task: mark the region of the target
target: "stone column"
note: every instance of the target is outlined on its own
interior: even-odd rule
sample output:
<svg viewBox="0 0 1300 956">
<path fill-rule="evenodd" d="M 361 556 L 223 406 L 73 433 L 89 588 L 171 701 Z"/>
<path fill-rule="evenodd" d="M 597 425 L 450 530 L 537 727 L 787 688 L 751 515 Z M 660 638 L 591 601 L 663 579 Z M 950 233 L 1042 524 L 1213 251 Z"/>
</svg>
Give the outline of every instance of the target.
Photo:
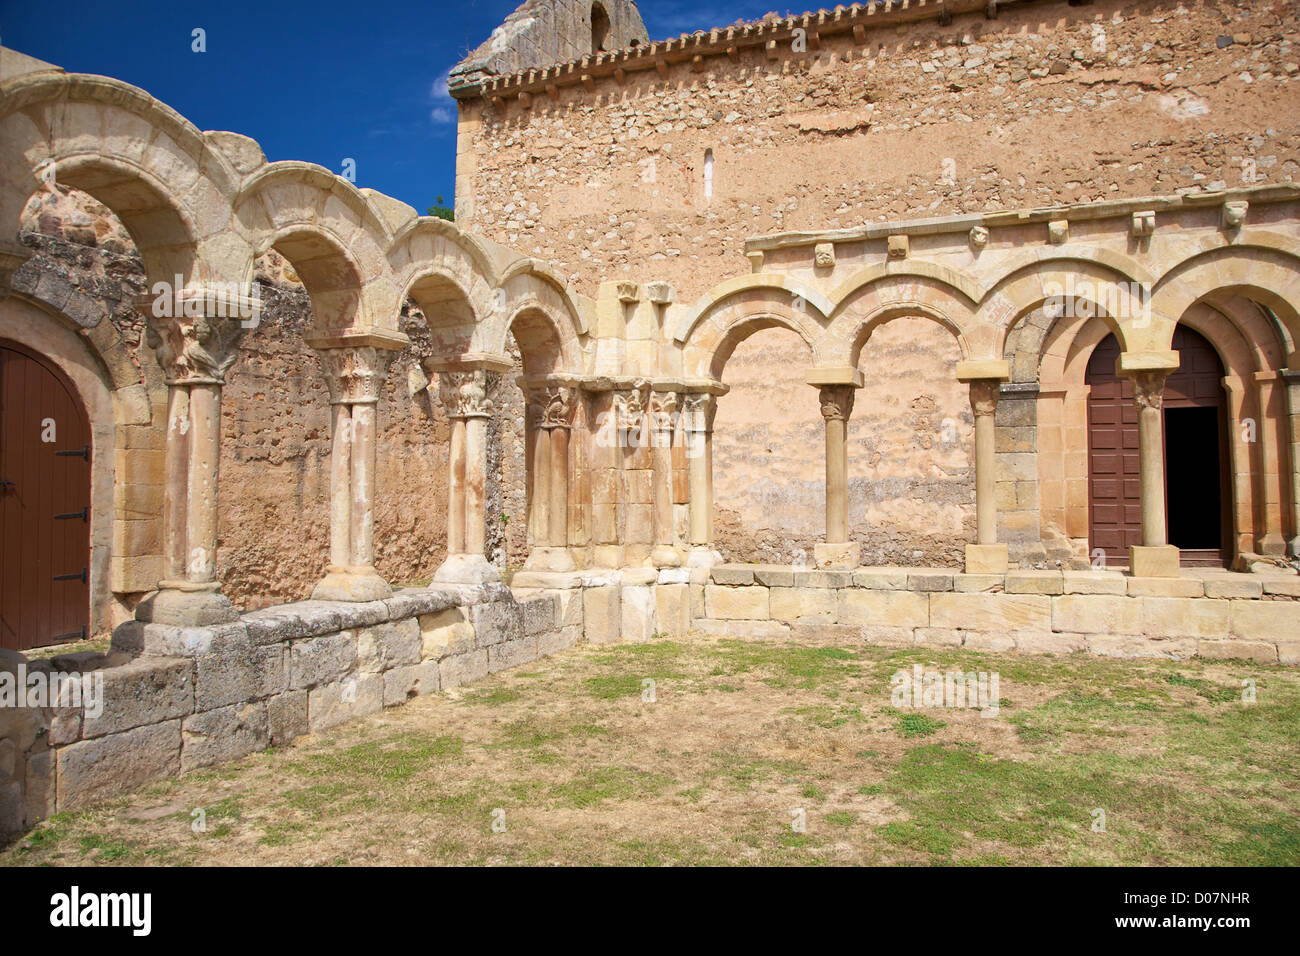
<svg viewBox="0 0 1300 956">
<path fill-rule="evenodd" d="M 1178 549 L 1168 544 L 1165 502 L 1165 487 L 1162 408 L 1164 384 L 1170 369 L 1144 369 L 1130 372 L 1134 387 L 1134 399 L 1138 410 L 1142 545 L 1130 547 L 1130 569 L 1133 576 L 1176 577 L 1180 574 Z"/>
<path fill-rule="evenodd" d="M 683 429 L 685 434 L 688 477 L 689 540 L 692 547 L 687 563 L 691 566 L 709 566 L 720 561 L 720 555 L 712 549 L 713 538 L 712 433 L 717 405 L 716 395 L 708 393 L 691 393 L 684 396 Z"/>
<path fill-rule="evenodd" d="M 142 601 L 135 612 L 138 620 L 181 626 L 202 626 L 234 621 L 239 616 L 216 578 L 221 407 L 221 390 L 225 375 L 237 357 L 238 342 L 257 305 L 249 300 L 234 302 L 191 287 L 171 298 L 143 296 L 137 304 L 147 320 L 146 338 L 164 372 L 168 393 L 168 418 L 164 456 L 163 549 L 165 578 L 158 584 L 158 592 Z"/>
<path fill-rule="evenodd" d="M 1282 397 L 1279 393 L 1282 382 L 1275 372 L 1255 373 L 1259 419 L 1256 430 L 1259 443 L 1260 476 L 1257 484 L 1262 498 L 1263 533 L 1256 537 L 1255 548 L 1262 555 L 1278 558 L 1285 556 L 1287 549 L 1282 526 L 1282 496 L 1289 492 L 1277 440 L 1278 421 L 1284 417 Z"/>
<path fill-rule="evenodd" d="M 579 390 L 567 384 L 548 381 L 529 387 L 529 404 L 540 407 L 540 416 L 535 431 L 533 462 L 534 481 L 530 519 L 534 540 L 526 566 L 529 570 L 550 571 L 570 571 L 577 567 L 568 546 L 568 507 L 570 463 L 569 442 Z"/>
<path fill-rule="evenodd" d="M 432 578 L 435 583 L 481 584 L 500 580 L 497 570 L 488 562 L 485 552 L 486 532 L 485 508 L 487 420 L 496 410 L 487 395 L 497 375 L 508 363 L 491 364 L 458 363 L 439 370 L 439 396 L 452 426 L 449 468 L 450 476 L 449 487 L 448 556 Z"/>
<path fill-rule="evenodd" d="M 682 557 L 674 545 L 672 469 L 672 443 L 679 402 L 677 391 L 652 391 L 651 396 L 650 419 L 651 458 L 653 487 L 653 548 L 650 555 L 650 563 L 656 567 L 676 567 L 682 565 Z"/>
<path fill-rule="evenodd" d="M 374 568 L 373 526 L 374 476 L 377 461 L 376 410 L 388 353 L 372 345 L 335 345 L 318 348 L 332 407 L 330 515 L 330 561 L 324 578 L 313 590 L 312 599 L 365 602 L 391 597 L 391 589 Z"/>
<path fill-rule="evenodd" d="M 1008 568 L 1008 550 L 1006 544 L 997 542 L 996 471 L 995 442 L 995 416 L 1000 393 L 1001 380 L 992 378 L 970 380 L 970 401 L 974 417 L 977 536 L 976 544 L 967 544 L 965 562 L 967 573 L 1004 573 Z"/>
<path fill-rule="evenodd" d="M 1289 541 L 1289 552 L 1292 557 L 1300 557 L 1300 370 L 1287 369 L 1281 373 L 1286 384 L 1287 404 L 1286 452 L 1280 462 L 1287 474 L 1283 484 L 1290 496 L 1292 503 L 1292 535 Z"/>
<path fill-rule="evenodd" d="M 527 491 L 527 542 L 530 550 L 548 546 L 550 527 L 549 517 L 550 495 L 550 435 L 544 427 L 547 394 L 545 388 L 526 383 L 521 376 L 519 384 L 524 394 L 526 411 L 525 440 Z"/>
<path fill-rule="evenodd" d="M 813 546 L 818 567 L 851 568 L 856 566 L 860 559 L 860 546 L 848 538 L 848 464 L 847 443 L 848 425 L 854 402 L 857 384 L 828 384 L 819 386 L 821 409 L 825 427 L 826 541 Z"/>
</svg>

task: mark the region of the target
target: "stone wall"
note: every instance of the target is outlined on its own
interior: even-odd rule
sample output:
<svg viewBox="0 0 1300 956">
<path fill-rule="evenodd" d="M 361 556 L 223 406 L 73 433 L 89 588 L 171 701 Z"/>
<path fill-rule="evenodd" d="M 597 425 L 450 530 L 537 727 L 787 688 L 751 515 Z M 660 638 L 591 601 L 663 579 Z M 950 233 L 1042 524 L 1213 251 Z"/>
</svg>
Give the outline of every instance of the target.
<svg viewBox="0 0 1300 956">
<path fill-rule="evenodd" d="M 237 624 L 181 629 L 132 621 L 118 628 L 109 654 L 82 653 L 31 662 L 11 651 L 0 652 L 0 674 L 71 672 L 83 686 L 102 676 L 102 710 L 80 706 L 29 707 L 0 706 L 0 837 L 20 832 L 51 814 L 93 805 L 147 783 L 245 756 L 405 702 L 415 697 L 458 686 L 571 646 L 583 638 L 581 591 L 536 594 L 517 601 L 504 584 L 398 590 L 391 599 L 363 604 L 305 601 L 245 613 Z"/>
<path fill-rule="evenodd" d="M 527 99 L 496 92 L 460 100 L 457 192 L 458 224 L 553 263 L 585 295 L 607 279 L 670 279 L 682 302 L 691 302 L 723 278 L 745 273 L 744 238 L 777 231 L 836 229 L 873 221 L 1215 189 L 1255 182 L 1287 182 L 1300 177 L 1300 134 L 1281 119 L 1300 109 L 1294 4 L 1233 2 L 1137 3 L 1108 0 L 1077 6 L 1054 1 L 1001 5 L 996 20 L 972 12 L 943 23 L 923 11 L 905 23 L 878 8 L 860 37 L 827 28 L 798 55 L 789 36 L 749 47 L 708 36 L 634 70 L 582 66 L 586 86 L 564 71 L 550 92 L 533 89 Z M 866 345 L 860 365 L 867 377 L 851 425 L 851 525 L 867 562 L 957 564 L 974 518 L 967 393 L 933 358 L 956 359 L 954 341 L 935 326 L 909 321 L 908 335 L 887 325 Z M 793 423 L 785 410 L 806 406 L 806 352 L 781 345 L 759 351 L 738 349 L 724 377 L 746 397 L 722 401 L 718 429 L 717 540 L 734 560 L 788 560 L 819 534 L 821 451 L 817 418 Z M 1024 467 L 1036 451 L 1031 402 L 1008 401 L 998 411 L 1000 536 L 1026 564 L 1069 559 L 1064 542 L 1049 555 L 1039 540 L 1036 475 Z M 704 189 L 706 150 L 712 156 L 711 195 Z M 945 418 L 957 425 L 943 437 L 935 434 Z"/>
</svg>

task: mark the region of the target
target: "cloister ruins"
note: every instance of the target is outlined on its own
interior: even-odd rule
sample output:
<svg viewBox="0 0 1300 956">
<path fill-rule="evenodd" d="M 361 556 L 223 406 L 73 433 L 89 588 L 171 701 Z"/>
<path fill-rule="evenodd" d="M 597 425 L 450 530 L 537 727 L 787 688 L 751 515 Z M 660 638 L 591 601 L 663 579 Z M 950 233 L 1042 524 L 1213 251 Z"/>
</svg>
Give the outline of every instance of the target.
<svg viewBox="0 0 1300 956">
<path fill-rule="evenodd" d="M 1300 179 L 1079 198 L 749 234 L 712 260 L 638 254 L 562 267 L 523 247 L 564 231 L 559 189 L 534 213 L 503 201 L 571 146 L 528 134 L 544 110 L 571 110 L 694 89 L 711 71 L 739 70 L 735 83 L 769 71 L 774 82 L 824 67 L 851 70 L 913 36 L 960 36 L 972 21 L 995 33 L 1032 21 L 1083 34 L 1096 22 L 1153 32 L 1154 12 L 1113 4 L 870 3 L 650 44 L 632 4 L 556 4 L 603 33 L 561 64 L 471 59 L 452 81 L 461 105 L 456 224 L 414 210 L 309 162 L 268 162 L 252 139 L 231 132 L 202 131 L 148 94 L 119 80 L 64 72 L 6 49 L 0 86 L 0 343 L 45 370 L 85 413 L 84 637 L 113 632 L 109 653 L 26 661 L 18 652 L 51 641 L 58 612 L 22 604 L 13 591 L 69 601 L 15 571 L 5 577 L 5 669 L 75 670 L 79 687 L 102 680 L 102 713 L 56 701 L 43 709 L 1 709 L 0 831 L 14 830 L 151 779 L 238 757 L 582 642 L 638 641 L 695 632 L 811 641 L 895 641 L 1054 653 L 1241 657 L 1286 665 L 1300 664 Z M 245 355 L 272 332 L 254 284 L 258 262 L 274 251 L 305 286 L 311 316 L 294 348 L 328 393 L 327 537 L 293 601 L 235 603 L 223 590 L 219 552 L 234 532 L 222 498 L 230 481 L 228 384 Z M 896 319 L 918 319 L 939 332 L 955 359 L 925 372 L 969 398 L 950 426 L 970 453 L 973 519 L 960 566 L 866 566 L 850 501 L 853 418 L 871 389 L 906 389 L 887 363 L 872 363 L 872 337 Z M 824 530 L 805 562 L 742 564 L 723 560 L 715 537 L 715 435 L 735 351 L 753 334 L 783 329 L 807 351 L 782 357 L 791 388 L 806 389 L 821 407 Z M 136 331 L 110 320 L 95 294 L 42 268 L 22 234 L 32 197 L 55 185 L 91 196 L 120 221 L 140 257 L 144 288 L 135 301 Z M 423 475 L 445 490 L 445 537 L 438 567 L 421 582 L 381 574 L 376 558 L 376 489 L 402 499 L 401 461 L 378 450 L 386 420 L 423 394 L 445 422 L 445 471 Z M 516 412 L 501 406 L 510 387 L 521 390 L 525 562 L 514 568 L 489 544 L 502 525 L 491 431 Z M 684 197 L 636 192 L 650 222 L 700 215 L 733 189 L 720 142 L 691 163 Z M 6 558 L 51 577 L 43 530 L 4 524 Z M 1028 66 L 1022 85 L 1111 68 L 1114 83 L 1139 66 Z M 1294 118 L 1296 70 L 1273 70 L 1269 98 Z M 620 196 L 642 180 L 643 156 L 618 157 L 611 186 Z M 572 194 L 580 215 L 601 226 L 600 189 Z M 262 492 L 247 468 L 224 494 L 255 499 Z M 1174 487 L 1208 469 L 1190 508 Z M 241 519 L 241 533 L 294 535 Z M 413 361 L 410 316 L 419 313 L 421 350 Z M 1172 416 L 1171 409 L 1209 409 L 1208 417 Z"/>
</svg>

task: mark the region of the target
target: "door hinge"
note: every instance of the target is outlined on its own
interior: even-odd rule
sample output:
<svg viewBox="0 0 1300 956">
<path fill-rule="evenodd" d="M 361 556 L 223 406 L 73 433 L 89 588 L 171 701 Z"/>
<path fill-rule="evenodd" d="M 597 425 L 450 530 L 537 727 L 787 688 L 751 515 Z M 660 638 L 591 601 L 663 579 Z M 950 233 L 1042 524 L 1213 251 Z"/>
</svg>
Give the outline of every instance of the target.
<svg viewBox="0 0 1300 956">
<path fill-rule="evenodd" d="M 79 580 L 83 583 L 87 583 L 88 577 L 88 569 L 83 568 L 81 572 L 61 575 L 53 576 L 52 580 L 57 581 L 64 581 Z"/>
<path fill-rule="evenodd" d="M 80 518 L 84 522 L 88 522 L 88 515 L 89 505 L 78 512 L 66 513 L 53 515 L 55 520 L 63 520 Z"/>
<path fill-rule="evenodd" d="M 57 643 L 65 643 L 72 640 L 86 640 L 86 629 L 84 625 L 77 631 L 53 636 L 50 642 Z"/>
<path fill-rule="evenodd" d="M 70 450 L 56 451 L 55 456 L 74 457 L 81 457 L 88 462 L 90 461 L 90 446 L 86 445 L 81 450 Z"/>
</svg>

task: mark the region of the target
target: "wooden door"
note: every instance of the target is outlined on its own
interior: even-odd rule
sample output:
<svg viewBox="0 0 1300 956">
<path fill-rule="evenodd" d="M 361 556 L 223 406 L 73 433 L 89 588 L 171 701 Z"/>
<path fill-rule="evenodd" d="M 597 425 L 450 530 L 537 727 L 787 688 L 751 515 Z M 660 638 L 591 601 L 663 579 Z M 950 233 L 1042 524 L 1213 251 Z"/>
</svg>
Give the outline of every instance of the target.
<svg viewBox="0 0 1300 956">
<path fill-rule="evenodd" d="M 70 383 L 49 361 L 15 345 L 0 344 L 0 647 L 21 650 L 85 638 L 89 622 L 90 506 L 90 429 L 87 416 Z"/>
<path fill-rule="evenodd" d="M 1130 546 L 1141 545 L 1141 511 L 1137 412 L 1131 379 L 1115 375 L 1115 364 L 1120 352 L 1116 338 L 1111 334 L 1094 349 L 1087 368 L 1088 399 L 1089 507 L 1090 550 L 1103 549 L 1108 565 L 1128 566 Z"/>
</svg>

